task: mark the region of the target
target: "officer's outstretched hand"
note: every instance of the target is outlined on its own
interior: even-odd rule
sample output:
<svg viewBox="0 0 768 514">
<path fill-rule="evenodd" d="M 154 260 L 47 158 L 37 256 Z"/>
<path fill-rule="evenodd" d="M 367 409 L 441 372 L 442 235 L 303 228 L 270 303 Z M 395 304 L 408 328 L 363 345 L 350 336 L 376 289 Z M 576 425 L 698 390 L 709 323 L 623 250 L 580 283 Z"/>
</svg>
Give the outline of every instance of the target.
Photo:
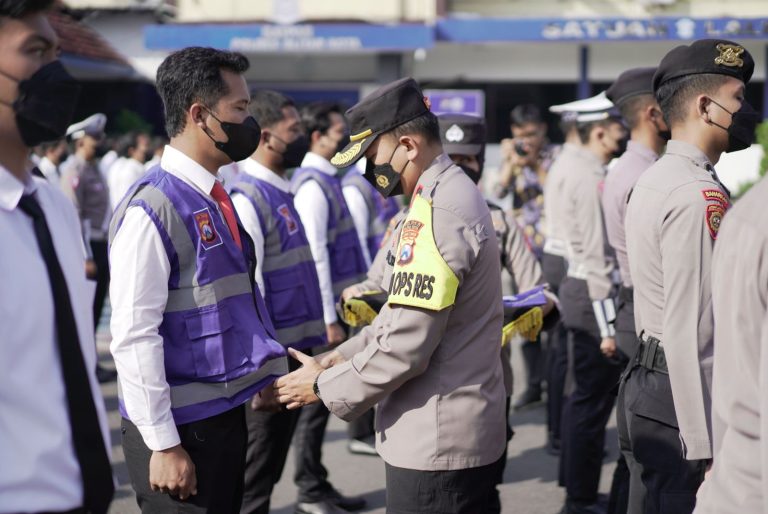
<svg viewBox="0 0 768 514">
<path fill-rule="evenodd" d="M 285 404 L 289 410 L 298 408 L 319 401 L 319 397 L 315 394 L 314 389 L 315 380 L 324 370 L 322 366 L 312 357 L 289 347 L 288 352 L 290 356 L 301 363 L 302 367 L 295 371 L 278 379 L 274 385 L 276 394 L 280 403 Z"/>
</svg>

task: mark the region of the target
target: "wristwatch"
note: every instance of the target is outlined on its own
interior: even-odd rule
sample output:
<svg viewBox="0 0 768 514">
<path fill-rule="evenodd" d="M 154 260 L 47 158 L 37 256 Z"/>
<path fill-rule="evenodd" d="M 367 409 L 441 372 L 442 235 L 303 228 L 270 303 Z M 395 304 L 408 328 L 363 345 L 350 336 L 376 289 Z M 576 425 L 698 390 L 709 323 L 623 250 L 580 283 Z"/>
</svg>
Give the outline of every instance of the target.
<svg viewBox="0 0 768 514">
<path fill-rule="evenodd" d="M 321 400 L 321 396 L 318 384 L 318 382 L 320 374 L 318 374 L 314 381 L 313 386 L 313 391 L 316 396 Z"/>
</svg>

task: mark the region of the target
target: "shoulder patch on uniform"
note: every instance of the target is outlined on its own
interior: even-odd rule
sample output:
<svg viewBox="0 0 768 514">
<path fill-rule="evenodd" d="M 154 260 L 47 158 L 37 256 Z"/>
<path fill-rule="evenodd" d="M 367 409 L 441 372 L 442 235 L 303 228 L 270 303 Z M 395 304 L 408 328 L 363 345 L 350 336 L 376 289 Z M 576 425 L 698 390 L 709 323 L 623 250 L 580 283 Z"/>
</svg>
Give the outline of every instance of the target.
<svg viewBox="0 0 768 514">
<path fill-rule="evenodd" d="M 400 240 L 400 248 L 398 252 L 398 256 L 397 265 L 406 265 L 413 260 L 416 240 L 419 234 L 420 230 L 424 227 L 424 223 L 414 219 L 410 219 L 405 222 L 401 231 Z"/>
<path fill-rule="evenodd" d="M 716 203 L 711 203 L 707 205 L 705 216 L 706 216 L 706 224 L 712 239 L 716 239 L 726 208 L 726 206 L 718 202 Z"/>
<path fill-rule="evenodd" d="M 193 214 L 200 238 L 202 246 L 207 250 L 223 244 L 223 242 L 216 231 L 212 217 L 208 208 L 205 208 L 195 212 Z"/>
<path fill-rule="evenodd" d="M 705 200 L 710 201 L 714 201 L 723 204 L 724 206 L 728 206 L 730 202 L 729 198 L 721 191 L 717 189 L 706 189 L 702 190 L 702 194 Z"/>
<path fill-rule="evenodd" d="M 277 211 L 285 222 L 289 235 L 293 235 L 297 233 L 299 229 L 297 221 L 294 218 L 290 210 L 286 204 L 283 204 L 277 207 Z"/>
<path fill-rule="evenodd" d="M 478 243 L 481 243 L 488 239 L 489 236 L 485 225 L 481 223 L 476 223 L 472 228 L 472 232 L 473 232 Z M 494 227 L 495 229 L 495 222 Z"/>
</svg>

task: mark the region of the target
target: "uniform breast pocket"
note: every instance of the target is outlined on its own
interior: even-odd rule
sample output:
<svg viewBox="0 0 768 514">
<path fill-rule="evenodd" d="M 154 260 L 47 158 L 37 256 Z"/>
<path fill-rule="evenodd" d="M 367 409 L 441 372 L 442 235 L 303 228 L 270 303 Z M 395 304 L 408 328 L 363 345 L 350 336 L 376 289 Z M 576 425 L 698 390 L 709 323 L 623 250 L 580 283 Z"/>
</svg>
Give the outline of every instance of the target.
<svg viewBox="0 0 768 514">
<path fill-rule="evenodd" d="M 241 343 L 232 336 L 231 331 L 233 324 L 229 311 L 225 305 L 212 305 L 198 310 L 185 316 L 185 322 L 195 368 L 195 377 L 208 377 L 220 375 L 237 368 L 248 361 L 248 357 L 243 350 Z"/>
<path fill-rule="evenodd" d="M 267 285 L 266 302 L 268 308 L 277 328 L 286 327 L 291 321 L 302 320 L 308 318 L 309 312 L 307 303 L 312 300 L 308 297 L 308 289 L 303 282 L 296 280 L 296 270 L 286 270 L 281 272 L 269 274 L 266 278 Z"/>
</svg>

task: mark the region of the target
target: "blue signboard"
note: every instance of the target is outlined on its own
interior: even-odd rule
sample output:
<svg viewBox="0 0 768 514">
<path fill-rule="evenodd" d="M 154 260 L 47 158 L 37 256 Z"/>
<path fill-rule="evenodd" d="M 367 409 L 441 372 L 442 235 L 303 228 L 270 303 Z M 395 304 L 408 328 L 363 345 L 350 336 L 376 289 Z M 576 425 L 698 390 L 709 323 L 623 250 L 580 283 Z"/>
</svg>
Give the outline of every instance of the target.
<svg viewBox="0 0 768 514">
<path fill-rule="evenodd" d="M 768 18 L 680 18 L 663 17 L 640 19 L 597 18 L 589 19 L 546 18 L 449 18 L 437 21 L 436 36 L 438 40 L 457 42 L 558 41 L 582 42 L 597 41 L 644 41 L 691 40 L 704 38 L 749 39 L 768 39 Z"/>
<path fill-rule="evenodd" d="M 206 46 L 248 53 L 273 53 L 288 52 L 305 53 L 309 52 L 342 53 L 362 51 L 401 51 L 432 47 L 434 43 L 434 28 L 420 24 L 376 25 L 360 24 L 311 24 L 289 25 L 254 24 L 174 24 L 150 25 L 145 28 L 145 47 L 154 50 L 172 50 L 190 46 Z"/>
<path fill-rule="evenodd" d="M 485 95 L 483 90 L 450 90 L 426 89 L 422 92 L 429 100 L 431 105 L 430 110 L 437 115 L 450 113 L 451 114 L 464 114 L 477 116 L 481 117 L 485 117 Z"/>
</svg>

